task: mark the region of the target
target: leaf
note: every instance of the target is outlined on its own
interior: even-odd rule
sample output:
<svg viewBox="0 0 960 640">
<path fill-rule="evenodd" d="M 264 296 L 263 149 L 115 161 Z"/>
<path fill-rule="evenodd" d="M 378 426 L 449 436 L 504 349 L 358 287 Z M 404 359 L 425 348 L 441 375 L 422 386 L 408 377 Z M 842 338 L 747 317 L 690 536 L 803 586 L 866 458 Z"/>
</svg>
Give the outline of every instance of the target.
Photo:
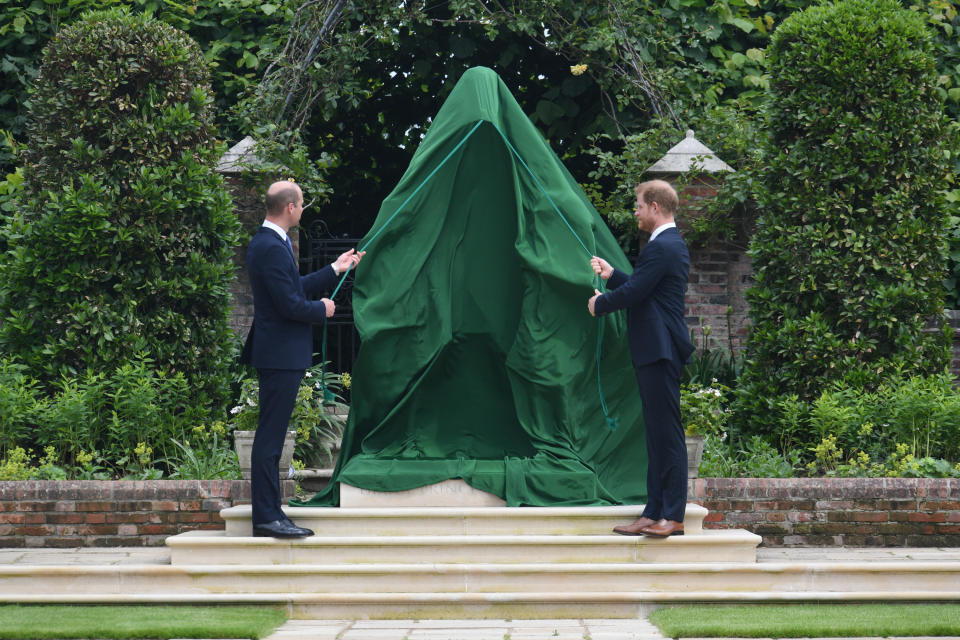
<svg viewBox="0 0 960 640">
<path fill-rule="evenodd" d="M 263 4 L 260 8 L 263 13 L 268 16 L 273 15 L 277 10 L 279 6 L 272 4 Z"/>
<path fill-rule="evenodd" d="M 728 22 L 736 26 L 746 33 L 750 33 L 754 30 L 755 26 L 752 21 L 741 18 L 733 18 Z"/>
<path fill-rule="evenodd" d="M 563 117 L 565 114 L 565 110 L 553 102 L 546 100 L 540 100 L 537 105 L 536 112 L 540 120 L 545 124 L 551 124 L 559 118 Z"/>
</svg>

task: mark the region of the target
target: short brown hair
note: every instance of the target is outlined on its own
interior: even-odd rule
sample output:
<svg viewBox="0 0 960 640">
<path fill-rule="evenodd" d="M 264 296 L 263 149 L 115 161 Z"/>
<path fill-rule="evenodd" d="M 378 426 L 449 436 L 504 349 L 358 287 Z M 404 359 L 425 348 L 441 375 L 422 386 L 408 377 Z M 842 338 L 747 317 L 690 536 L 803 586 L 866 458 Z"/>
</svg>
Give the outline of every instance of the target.
<svg viewBox="0 0 960 640">
<path fill-rule="evenodd" d="M 671 216 L 676 214 L 679 204 L 679 199 L 674 187 L 664 180 L 652 180 L 639 183 L 636 188 L 636 194 L 644 199 L 642 200 L 648 205 L 656 202 L 665 213 Z"/>
</svg>

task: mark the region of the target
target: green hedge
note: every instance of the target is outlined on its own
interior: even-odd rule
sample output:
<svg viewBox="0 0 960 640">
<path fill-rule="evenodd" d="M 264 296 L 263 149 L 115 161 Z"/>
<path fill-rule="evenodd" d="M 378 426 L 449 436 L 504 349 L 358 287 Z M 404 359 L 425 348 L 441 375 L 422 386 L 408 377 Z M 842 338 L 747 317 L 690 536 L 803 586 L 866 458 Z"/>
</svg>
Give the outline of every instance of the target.
<svg viewBox="0 0 960 640">
<path fill-rule="evenodd" d="M 0 351 L 14 356 L 49 391 L 58 387 L 61 376 L 79 376 L 88 370 L 111 371 L 119 365 L 151 361 L 163 376 L 184 376 L 190 390 L 188 404 L 209 411 L 223 408 L 229 389 L 224 378 L 234 346 L 228 324 L 229 292 L 238 227 L 228 195 L 213 167 L 225 148 L 215 140 L 207 64 L 196 44 L 181 31 L 151 18 L 111 9 L 90 14 L 60 32 L 45 49 L 41 71 L 30 99 L 29 140 L 25 153 L 24 188 L 17 196 L 18 211 L 0 232 L 8 249 L 0 262 Z"/>
<path fill-rule="evenodd" d="M 937 82 L 930 36 L 921 17 L 891 0 L 850 0 L 811 8 L 790 17 L 774 34 L 768 51 L 772 87 L 767 116 L 772 142 L 760 218 L 750 246 L 756 284 L 747 292 L 753 328 L 747 347 L 747 362 L 739 393 L 738 422 L 746 428 L 768 433 L 776 426 L 778 398 L 791 393 L 809 402 L 833 382 L 862 389 L 873 389 L 893 374 L 916 375 L 942 373 L 948 361 L 948 331 L 942 318 L 946 256 L 945 227 L 950 209 L 944 196 L 950 174 L 949 151 L 957 149 L 956 135 L 944 118 L 942 96 L 934 90 Z M 926 323 L 933 322 L 943 330 L 924 332 Z"/>
</svg>

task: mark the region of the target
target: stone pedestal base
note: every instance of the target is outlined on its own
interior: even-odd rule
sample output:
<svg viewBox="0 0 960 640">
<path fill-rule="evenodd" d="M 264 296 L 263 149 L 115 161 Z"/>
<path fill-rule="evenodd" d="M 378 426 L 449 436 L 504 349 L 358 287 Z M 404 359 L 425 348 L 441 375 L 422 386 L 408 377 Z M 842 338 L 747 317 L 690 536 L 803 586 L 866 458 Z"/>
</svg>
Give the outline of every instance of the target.
<svg viewBox="0 0 960 640">
<path fill-rule="evenodd" d="M 399 507 L 505 507 L 505 501 L 498 496 L 473 488 L 461 479 L 450 479 L 445 481 L 407 491 L 391 492 L 380 492 L 363 489 L 340 483 L 340 508 Z"/>
</svg>

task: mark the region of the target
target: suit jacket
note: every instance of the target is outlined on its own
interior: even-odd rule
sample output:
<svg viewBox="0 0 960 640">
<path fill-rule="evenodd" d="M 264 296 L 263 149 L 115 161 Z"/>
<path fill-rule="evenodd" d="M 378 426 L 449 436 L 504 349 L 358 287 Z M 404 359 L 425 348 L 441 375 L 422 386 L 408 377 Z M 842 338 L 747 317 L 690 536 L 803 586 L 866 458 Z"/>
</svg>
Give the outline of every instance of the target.
<svg viewBox="0 0 960 640">
<path fill-rule="evenodd" d="M 600 315 L 620 309 L 627 309 L 627 328 L 630 352 L 635 366 L 642 366 L 664 359 L 678 358 L 681 365 L 688 360 L 694 349 L 689 337 L 685 316 L 685 298 L 690 262 L 688 250 L 676 228 L 669 228 L 660 233 L 654 241 L 648 243 L 641 253 L 637 266 L 631 276 L 616 269 L 607 282 L 610 290 L 595 300 L 595 314 Z"/>
<path fill-rule="evenodd" d="M 285 241 L 273 229 L 261 227 L 248 245 L 246 262 L 254 300 L 254 319 L 241 356 L 241 362 L 258 368 L 281 369 L 308 369 L 312 364 L 313 338 L 312 325 L 326 322 L 326 307 L 321 301 L 309 299 L 336 287 L 337 276 L 330 265 L 306 276 L 302 276 Z"/>
</svg>

